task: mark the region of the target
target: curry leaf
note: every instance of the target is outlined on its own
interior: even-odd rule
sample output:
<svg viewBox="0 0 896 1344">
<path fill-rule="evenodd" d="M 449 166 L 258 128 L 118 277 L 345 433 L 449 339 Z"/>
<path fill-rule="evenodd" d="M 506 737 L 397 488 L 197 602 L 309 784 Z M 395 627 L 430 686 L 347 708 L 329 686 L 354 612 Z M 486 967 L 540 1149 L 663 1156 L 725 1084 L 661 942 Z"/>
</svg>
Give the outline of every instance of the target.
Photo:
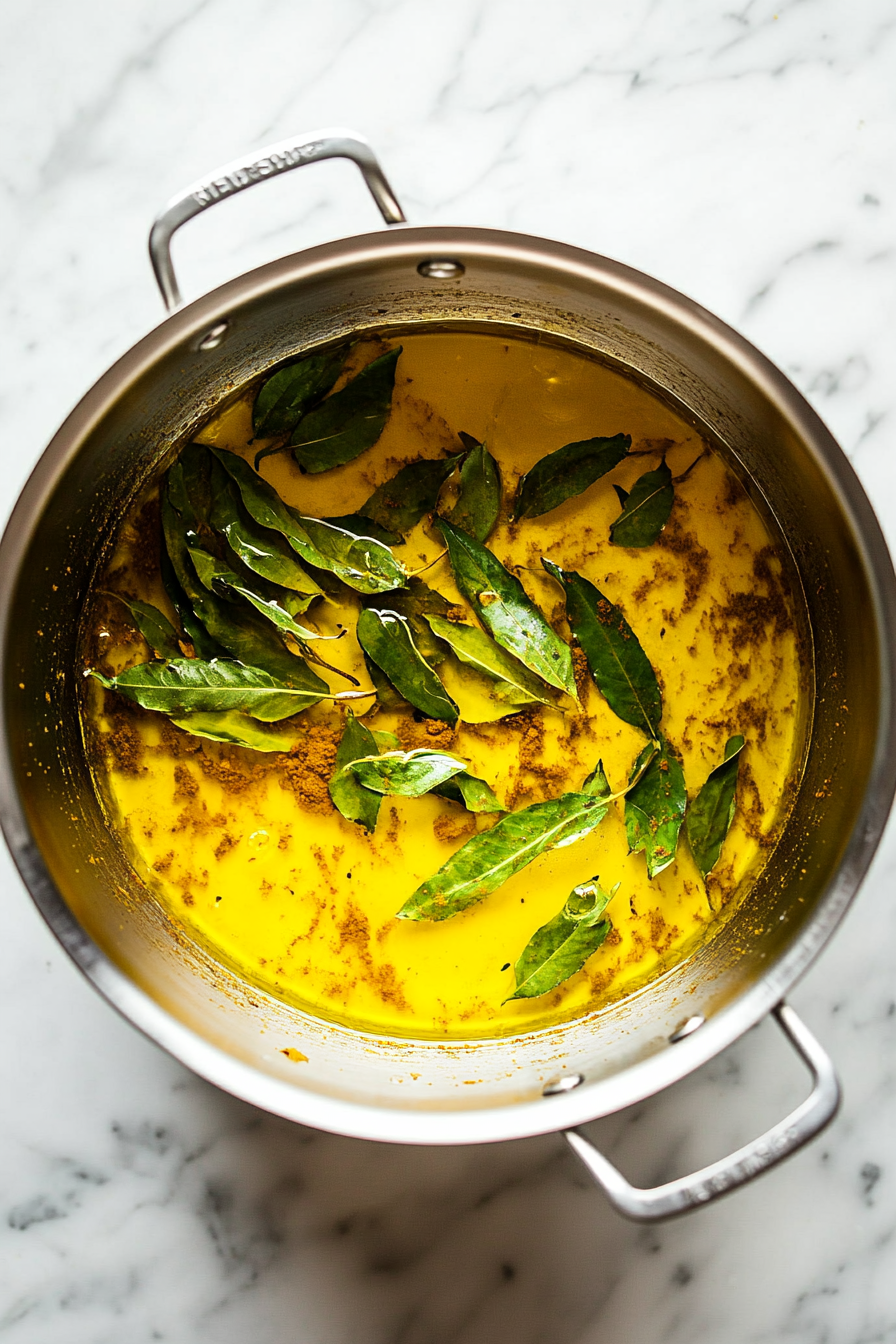
<svg viewBox="0 0 896 1344">
<path fill-rule="evenodd" d="M 515 520 L 540 516 L 552 510 L 570 498 L 581 493 L 622 461 L 627 454 L 631 444 L 630 435 L 618 434 L 611 437 L 597 437 L 568 444 L 543 458 L 520 479 L 513 516 Z"/>
<path fill-rule="evenodd" d="M 555 799 L 533 805 L 504 817 L 491 828 L 472 837 L 430 878 L 415 891 L 398 912 L 398 918 L 416 920 L 442 920 L 452 917 L 489 895 L 516 873 L 547 851 L 574 843 L 592 832 L 607 814 L 607 805 L 589 794 L 567 793 Z"/>
<path fill-rule="evenodd" d="M 267 753 L 292 751 L 302 740 L 299 732 L 293 728 L 280 728 L 261 724 L 249 715 L 238 711 L 224 711 L 207 713 L 193 713 L 170 717 L 173 723 L 190 734 L 211 740 Z"/>
<path fill-rule="evenodd" d="M 686 826 L 688 840 L 693 856 L 704 879 L 717 863 L 734 815 L 736 787 L 740 762 L 740 754 L 744 746 L 744 736 L 736 735 L 728 740 L 724 752 L 723 762 L 712 770 L 696 798 L 688 809 Z"/>
<path fill-rule="evenodd" d="M 367 653 L 364 653 L 365 663 L 369 677 L 376 692 L 376 701 L 379 708 L 395 712 L 409 712 L 412 708 L 404 697 L 400 695 L 386 675 Z"/>
<path fill-rule="evenodd" d="M 582 787 L 582 791 L 602 799 L 608 798 L 611 794 L 611 789 L 605 773 L 602 761 L 598 761 L 597 766 L 586 779 Z"/>
<path fill-rule="evenodd" d="M 302 604 L 299 610 L 304 611 L 322 592 L 321 587 L 301 566 L 294 553 L 277 534 L 259 526 L 246 515 L 239 502 L 239 496 L 235 486 L 216 459 L 215 467 L 224 480 L 214 494 L 210 520 L 213 527 L 225 537 L 230 547 L 248 569 L 265 579 L 298 594 Z"/>
<path fill-rule="evenodd" d="M 549 698 L 544 684 L 515 658 L 504 650 L 486 632 L 465 623 L 452 622 L 440 616 L 432 615 L 426 618 L 433 633 L 446 642 L 458 658 L 467 665 L 484 674 L 494 682 L 503 702 L 510 708 L 520 708 L 537 703 L 553 706 L 555 702 Z"/>
<path fill-rule="evenodd" d="M 357 536 L 367 536 L 389 547 L 402 544 L 404 539 L 401 535 L 390 531 L 360 513 L 355 513 L 346 515 L 326 518 L 321 520 L 342 530 L 350 532 Z"/>
<path fill-rule="evenodd" d="M 357 627 L 357 638 L 364 652 L 386 675 L 397 691 L 411 704 L 431 717 L 456 723 L 459 708 L 447 693 L 438 677 L 417 649 L 408 621 L 395 611 L 366 608 L 360 612 Z"/>
<path fill-rule="evenodd" d="M 273 722 L 293 715 L 322 699 L 319 694 L 287 685 L 259 668 L 224 660 L 177 659 L 166 662 L 153 662 L 132 667 L 109 679 L 95 670 L 90 673 L 106 688 L 117 691 L 144 707 L 178 717 L 191 713 L 213 713 L 236 709 L 264 722 Z"/>
<path fill-rule="evenodd" d="M 518 579 L 509 573 L 493 553 L 481 543 L 443 519 L 440 523 L 458 588 L 471 604 L 498 644 L 513 654 L 547 683 L 574 696 L 576 689 L 569 646 L 557 636 L 540 611 L 528 597 Z"/>
<path fill-rule="evenodd" d="M 164 589 L 175 610 L 187 638 L 193 647 L 195 655 L 206 660 L 228 656 L 227 650 L 212 637 L 196 615 L 179 581 L 167 548 L 163 544 L 160 556 L 160 571 Z M 164 522 L 166 510 L 170 511 L 172 517 L 176 516 L 167 499 L 163 495 L 162 504 L 162 517 Z M 185 544 L 183 553 L 186 559 Z"/>
<path fill-rule="evenodd" d="M 443 647 L 434 636 L 431 627 L 431 617 L 443 618 L 451 609 L 451 602 L 416 576 L 408 581 L 406 588 L 396 590 L 389 595 L 389 608 L 407 619 L 417 649 L 431 666 L 443 660 L 445 655 Z M 373 605 L 369 599 L 364 605 Z"/>
<path fill-rule="evenodd" d="M 671 471 L 664 460 L 659 467 L 642 475 L 636 482 L 623 503 L 622 511 L 610 528 L 610 539 L 613 544 L 631 548 L 645 547 L 654 544 L 668 521 L 674 501 L 674 488 Z"/>
<path fill-rule="evenodd" d="M 305 471 L 316 474 L 350 462 L 374 445 L 380 437 L 390 413 L 396 366 L 401 350 L 400 346 L 373 360 L 339 391 L 331 395 L 301 419 L 290 440 L 295 460 Z M 263 455 L 264 451 L 256 459 L 256 465 Z"/>
<path fill-rule="evenodd" d="M 231 657 L 248 666 L 262 669 L 291 687 L 314 693 L 318 699 L 328 694 L 328 685 L 313 672 L 301 658 L 290 653 L 272 628 L 254 615 L 216 597 L 198 581 L 189 553 L 185 532 L 194 529 L 197 521 L 191 512 L 184 488 L 180 465 L 176 464 L 168 473 L 168 491 L 163 492 L 161 503 L 162 522 L 167 554 L 178 585 L 198 621 L 210 637 L 209 642 L 213 649 L 223 648 Z M 194 638 L 195 649 L 206 662 L 218 655 L 206 654 Z M 172 497 L 179 501 L 184 512 L 179 514 L 172 503 Z"/>
<path fill-rule="evenodd" d="M 264 381 L 256 398 L 253 409 L 253 428 L 255 436 L 261 438 L 292 432 L 306 411 L 329 392 L 343 369 L 348 349 L 344 347 L 309 355 L 280 369 Z"/>
<path fill-rule="evenodd" d="M 420 460 L 404 466 L 392 477 L 380 485 L 358 511 L 361 516 L 370 519 L 381 527 L 395 533 L 404 534 L 435 508 L 442 487 L 463 457 L 463 453 L 444 458 Z"/>
<path fill-rule="evenodd" d="M 464 459 L 460 474 L 460 490 L 455 505 L 446 516 L 453 525 L 482 542 L 486 540 L 497 520 L 501 502 L 501 479 L 497 461 L 488 451 L 484 443 L 474 443 Z"/>
<path fill-rule="evenodd" d="M 422 748 L 407 752 L 392 751 L 355 760 L 349 768 L 361 785 L 378 793 L 415 798 L 431 791 L 451 778 L 465 771 L 466 763 L 448 754 Z"/>
<path fill-rule="evenodd" d="M 400 749 L 400 741 L 397 735 L 391 732 L 383 730 L 372 729 L 371 732 L 378 751 L 392 751 Z"/>
<path fill-rule="evenodd" d="M 225 563 L 197 546 L 188 546 L 188 551 L 201 583 L 211 592 L 231 592 L 242 597 L 281 632 L 289 633 L 302 643 L 326 638 L 318 632 L 297 622 L 275 594 L 268 596 L 258 591 Z"/>
<path fill-rule="evenodd" d="M 326 520 L 296 514 L 295 521 L 305 532 L 317 552 L 318 559 L 308 562 L 331 571 L 347 585 L 364 594 L 390 592 L 404 585 L 407 579 L 406 571 L 387 546 L 363 534 L 357 534 L 343 526 L 336 526 Z"/>
<path fill-rule="evenodd" d="M 108 593 L 107 596 L 113 597 L 127 607 L 137 628 L 154 654 L 163 659 L 180 657 L 182 653 L 180 647 L 177 633 L 166 616 L 154 606 L 136 599 L 130 599 L 118 593 Z"/>
<path fill-rule="evenodd" d="M 433 789 L 436 794 L 463 805 L 467 810 L 476 813 L 488 813 L 506 810 L 486 781 L 464 771 L 456 775 L 443 784 Z"/>
<path fill-rule="evenodd" d="M 351 764 L 359 758 L 375 755 L 379 747 L 373 732 L 350 713 L 346 718 L 343 734 L 335 759 L 334 772 L 329 784 L 330 797 L 338 810 L 347 820 L 363 825 L 369 834 L 374 832 L 381 802 L 380 794 L 364 788 L 351 772 Z"/>
<path fill-rule="evenodd" d="M 646 746 L 636 761 L 630 777 L 634 780 L 641 770 L 641 776 L 627 794 L 625 801 L 625 828 L 630 852 L 644 851 L 650 880 L 661 872 L 674 860 L 687 803 L 687 795 L 682 767 L 664 739 L 659 739 L 658 745 L 652 742 Z M 644 768 L 650 753 L 653 757 Z"/>
<path fill-rule="evenodd" d="M 548 559 L 542 559 L 543 567 L 564 586 L 569 624 L 585 654 L 594 680 L 614 712 L 626 722 L 641 729 L 652 738 L 658 734 L 662 708 L 662 698 L 656 675 L 638 640 L 619 609 L 585 578 L 572 571 L 565 571 Z"/>
<path fill-rule="evenodd" d="M 313 549 L 307 535 L 297 522 L 294 514 L 271 485 L 267 482 L 238 454 L 213 447 L 211 451 L 237 487 L 244 507 L 252 519 L 258 524 L 283 535 L 294 550 L 301 555 L 303 549 Z"/>
<path fill-rule="evenodd" d="M 615 892 L 607 893 L 600 889 L 596 875 L 591 881 L 574 888 L 561 911 L 552 919 L 535 932 L 514 966 L 516 989 L 508 1000 L 539 997 L 551 991 L 578 972 L 605 941 L 612 927 L 604 913 Z"/>
<path fill-rule="evenodd" d="M 358 535 L 319 519 L 305 519 L 283 501 L 274 489 L 265 481 L 237 454 L 213 448 L 214 454 L 235 482 L 245 508 L 255 522 L 282 535 L 299 557 L 317 568 L 331 572 L 351 587 L 364 593 L 387 592 L 405 583 L 406 573 L 389 549 L 374 539 Z"/>
</svg>

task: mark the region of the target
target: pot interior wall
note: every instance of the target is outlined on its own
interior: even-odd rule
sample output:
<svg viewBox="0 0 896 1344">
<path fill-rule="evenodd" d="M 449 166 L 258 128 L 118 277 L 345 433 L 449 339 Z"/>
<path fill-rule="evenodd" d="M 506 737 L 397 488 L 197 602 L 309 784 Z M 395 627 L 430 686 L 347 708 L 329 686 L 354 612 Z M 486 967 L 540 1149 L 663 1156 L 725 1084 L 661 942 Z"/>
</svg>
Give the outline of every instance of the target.
<svg viewBox="0 0 896 1344">
<path fill-rule="evenodd" d="M 8 839 L 36 899 L 82 965 L 125 1012 L 188 1063 L 270 1108 L 334 1128 L 395 1138 L 496 1137 L 501 1128 L 464 1130 L 464 1116 L 530 1102 L 515 1133 L 555 1127 L 553 1103 L 540 1097 L 543 1083 L 559 1073 L 583 1073 L 580 1110 L 597 1115 L 646 1095 L 731 1041 L 775 1003 L 831 933 L 870 859 L 892 795 L 890 700 L 892 573 L 870 509 L 847 464 L 808 407 L 755 352 L 694 305 L 625 269 L 567 248 L 477 231 L 405 230 L 316 249 L 255 272 L 178 313 L 139 345 L 95 387 L 52 443 L 20 501 L 4 542 L 6 734 L 10 765 L 2 798 Z M 248 988 L 179 937 L 125 863 L 94 796 L 78 725 L 77 640 L 80 609 L 98 559 L 137 489 L 221 401 L 272 363 L 316 344 L 365 330 L 431 323 L 499 326 L 570 339 L 631 370 L 713 434 L 773 511 L 802 579 L 818 669 L 814 725 L 803 778 L 786 833 L 749 896 L 717 937 L 651 988 L 593 1017 L 529 1036 L 451 1045 L 364 1037 L 320 1022 Z M 434 255 L 460 258 L 464 277 L 447 283 L 421 277 L 417 264 Z M 709 1019 L 694 1040 L 672 1047 L 668 1035 L 694 1013 Z M 393 1115 L 389 1125 L 345 1118 L 357 1103 Z M 226 316 L 228 333 L 217 349 L 199 349 L 202 335 Z M 217 1050 L 236 1062 L 233 1079 L 211 1062 Z M 310 1062 L 297 1067 L 280 1052 L 297 1044 Z M 439 1129 L 435 1116 L 454 1111 L 449 1128 Z"/>
</svg>

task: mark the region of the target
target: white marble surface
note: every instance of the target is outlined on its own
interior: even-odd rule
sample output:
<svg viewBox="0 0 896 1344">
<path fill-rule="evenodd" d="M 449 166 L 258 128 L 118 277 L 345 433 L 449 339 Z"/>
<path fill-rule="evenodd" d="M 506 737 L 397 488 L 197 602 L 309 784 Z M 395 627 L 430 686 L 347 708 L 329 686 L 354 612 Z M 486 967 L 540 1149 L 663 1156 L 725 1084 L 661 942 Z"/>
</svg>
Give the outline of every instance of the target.
<svg viewBox="0 0 896 1344">
<path fill-rule="evenodd" d="M 4 514 L 51 433 L 88 385 L 161 314 L 144 254 L 147 225 L 161 201 L 204 171 L 249 148 L 319 124 L 352 124 L 371 137 L 413 222 L 475 222 L 543 234 L 599 250 L 658 275 L 738 326 L 790 374 L 839 436 L 896 543 L 896 13 L 888 0 L 739 0 L 735 9 L 705 0 L 324 0 L 77 0 L 38 0 L 0 8 L 2 243 L 0 247 L 0 492 Z M 78 977 L 41 923 L 4 856 L 0 950 L 0 1343 L 7 1344 L 536 1344 L 765 1344 L 892 1344 L 896 1339 L 896 922 L 892 828 L 852 915 L 793 999 L 839 1062 L 847 1095 L 841 1118 L 815 1146 L 727 1202 L 660 1229 L 641 1231 L 612 1215 L 555 1136 L 483 1149 L 403 1149 L 335 1138 L 272 1119 L 198 1081 L 119 1021 Z M 784 1112 L 805 1085 L 768 1024 L 672 1093 L 597 1127 L 623 1167 L 649 1180 L 718 1155 Z M 286 250 L 376 225 L 375 211 L 347 164 L 312 168 L 226 205 L 184 232 L 176 258 L 188 294 Z"/>
</svg>

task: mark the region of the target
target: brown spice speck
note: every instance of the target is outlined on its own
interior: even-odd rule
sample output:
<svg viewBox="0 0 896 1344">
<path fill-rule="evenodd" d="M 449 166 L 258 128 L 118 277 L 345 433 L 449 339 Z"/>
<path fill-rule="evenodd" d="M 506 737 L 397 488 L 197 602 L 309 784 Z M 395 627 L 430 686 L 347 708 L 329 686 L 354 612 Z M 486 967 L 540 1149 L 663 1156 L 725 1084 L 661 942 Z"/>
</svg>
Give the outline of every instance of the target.
<svg viewBox="0 0 896 1344">
<path fill-rule="evenodd" d="M 174 778 L 175 786 L 173 796 L 174 802 L 188 802 L 198 795 L 199 785 L 188 766 L 177 764 L 174 769 Z"/>
<path fill-rule="evenodd" d="M 447 813 L 439 815 L 433 823 L 433 833 L 438 840 L 447 843 L 454 842 L 472 835 L 476 828 L 475 819 L 472 814 L 465 812 L 456 816 Z"/>
<path fill-rule="evenodd" d="M 323 725 L 313 725 L 308 728 L 298 749 L 282 763 L 281 785 L 294 793 L 299 803 L 308 811 L 326 814 L 334 809 L 329 795 L 328 784 L 333 772 L 339 736 L 336 731 Z"/>
<path fill-rule="evenodd" d="M 371 924 L 364 911 L 359 909 L 351 899 L 345 905 L 345 914 L 342 921 L 336 926 L 339 931 L 339 947 L 340 953 L 350 945 L 357 950 L 367 950 L 368 943 L 371 939 Z"/>
<path fill-rule="evenodd" d="M 573 669 L 577 693 L 580 700 L 584 700 L 590 684 L 590 671 L 588 661 L 583 649 L 577 645 L 571 648 Z"/>
<path fill-rule="evenodd" d="M 103 743 L 112 759 L 113 767 L 124 775 L 133 776 L 144 773 L 145 768 L 142 763 L 144 751 L 144 744 L 136 723 L 136 719 L 125 701 L 108 693 L 105 698 L 104 712 L 112 730 L 103 736 Z"/>
<path fill-rule="evenodd" d="M 656 545 L 678 557 L 681 564 L 685 588 L 685 595 L 680 614 L 684 614 L 693 609 L 708 578 L 710 567 L 710 558 L 709 551 L 699 543 L 693 534 L 685 531 L 674 512 L 666 527 L 657 540 Z"/>
<path fill-rule="evenodd" d="M 433 719 L 425 719 L 419 723 L 410 718 L 398 724 L 397 732 L 402 748 L 407 751 L 422 747 L 438 751 L 451 751 L 456 735 L 456 729 L 446 722 Z"/>
</svg>

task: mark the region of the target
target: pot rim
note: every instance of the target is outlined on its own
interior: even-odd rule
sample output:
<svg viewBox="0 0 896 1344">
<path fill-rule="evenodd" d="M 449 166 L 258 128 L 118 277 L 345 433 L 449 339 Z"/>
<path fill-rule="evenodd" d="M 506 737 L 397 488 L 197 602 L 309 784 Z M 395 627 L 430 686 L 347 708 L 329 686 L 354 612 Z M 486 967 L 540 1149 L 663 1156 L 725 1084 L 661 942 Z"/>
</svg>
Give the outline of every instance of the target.
<svg viewBox="0 0 896 1344">
<path fill-rule="evenodd" d="M 565 1094 L 471 1109 L 422 1110 L 337 1100 L 270 1076 L 211 1045 L 140 990 L 85 932 L 60 896 L 32 836 L 13 779 L 5 710 L 0 721 L 0 822 L 18 870 L 48 926 L 84 974 L 120 1014 L 191 1070 L 233 1095 L 289 1119 L 348 1136 L 403 1143 L 462 1144 L 526 1137 L 572 1127 L 644 1100 L 710 1060 L 769 1013 L 810 966 L 837 927 L 863 879 L 881 837 L 896 786 L 896 724 L 892 697 L 896 671 L 896 576 L 881 528 L 857 475 L 818 415 L 783 373 L 743 337 L 696 302 L 644 273 L 586 250 L 529 235 L 471 227 L 398 226 L 388 231 L 354 236 L 295 253 L 242 274 L 166 316 L 112 365 L 76 405 L 47 446 L 20 494 L 0 542 L 0 665 L 6 668 L 10 599 L 18 577 L 18 561 L 54 484 L 109 404 L 164 354 L 186 341 L 196 344 L 243 303 L 259 299 L 283 286 L 388 257 L 414 265 L 438 253 L 549 267 L 557 280 L 589 280 L 650 305 L 695 337 L 710 343 L 786 415 L 812 447 L 851 521 L 873 600 L 880 651 L 880 706 L 874 757 L 860 813 L 838 866 L 805 929 L 760 978 L 685 1039 L 609 1077 L 588 1082 Z"/>
</svg>

